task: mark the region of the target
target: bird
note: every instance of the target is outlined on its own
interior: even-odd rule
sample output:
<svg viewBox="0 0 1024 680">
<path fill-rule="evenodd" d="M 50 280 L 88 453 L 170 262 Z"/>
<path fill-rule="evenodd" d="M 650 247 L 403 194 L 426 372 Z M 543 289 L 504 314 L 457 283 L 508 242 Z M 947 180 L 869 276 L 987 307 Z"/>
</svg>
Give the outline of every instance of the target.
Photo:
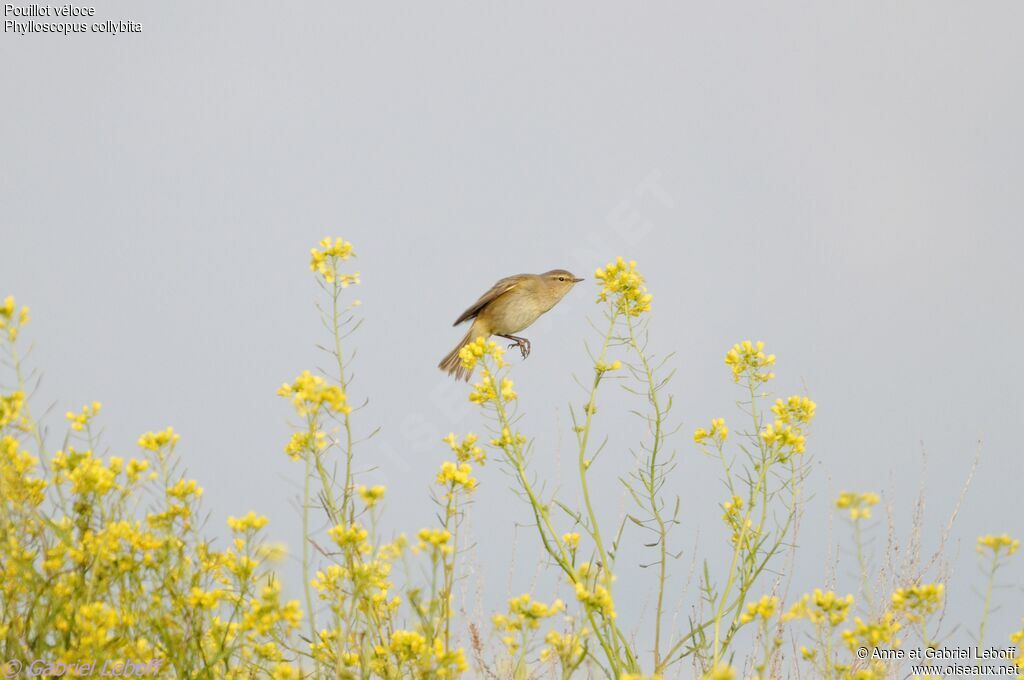
<svg viewBox="0 0 1024 680">
<path fill-rule="evenodd" d="M 528 339 L 514 335 L 528 327 L 556 304 L 578 283 L 584 280 L 563 269 L 556 269 L 540 274 L 519 274 L 503 278 L 498 281 L 455 320 L 453 327 L 472 319 L 472 325 L 457 346 L 442 359 L 437 367 L 458 379 L 469 381 L 472 371 L 463 367 L 459 353 L 462 347 L 480 337 L 488 338 L 493 335 L 510 340 L 509 348 L 518 347 L 524 359 L 530 354 L 531 345 Z"/>
</svg>

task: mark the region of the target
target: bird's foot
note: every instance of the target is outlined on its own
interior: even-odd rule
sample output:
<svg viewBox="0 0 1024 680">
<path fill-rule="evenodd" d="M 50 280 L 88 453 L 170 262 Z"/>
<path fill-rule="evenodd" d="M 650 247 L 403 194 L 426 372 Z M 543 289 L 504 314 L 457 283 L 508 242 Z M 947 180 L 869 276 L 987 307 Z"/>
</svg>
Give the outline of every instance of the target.
<svg viewBox="0 0 1024 680">
<path fill-rule="evenodd" d="M 504 336 L 501 336 L 514 341 L 508 345 L 508 349 L 517 348 L 520 350 L 523 359 L 525 359 L 529 356 L 531 349 L 531 345 L 529 339 L 515 336 L 508 335 Z"/>
</svg>

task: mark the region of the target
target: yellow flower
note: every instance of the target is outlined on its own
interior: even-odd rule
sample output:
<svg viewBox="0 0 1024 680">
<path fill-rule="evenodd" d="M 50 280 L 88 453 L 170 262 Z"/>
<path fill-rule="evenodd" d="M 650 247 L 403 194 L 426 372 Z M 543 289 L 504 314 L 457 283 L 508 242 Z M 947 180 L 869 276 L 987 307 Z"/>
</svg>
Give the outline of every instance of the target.
<svg viewBox="0 0 1024 680">
<path fill-rule="evenodd" d="M 602 287 L 597 300 L 601 302 L 611 301 L 617 312 L 632 316 L 637 316 L 650 310 L 652 296 L 648 294 L 643 277 L 636 270 L 636 262 L 632 260 L 627 263 L 619 256 L 615 262 L 608 263 L 607 267 L 597 269 L 595 275 Z"/>
<path fill-rule="evenodd" d="M 497 367 L 504 367 L 506 364 L 503 359 L 504 350 L 493 340 L 486 340 L 482 335 L 460 349 L 459 356 L 463 367 L 468 370 L 473 370 L 478 362 L 488 356 L 492 357 Z"/>
<path fill-rule="evenodd" d="M 871 492 L 862 493 L 849 492 L 845 491 L 840 494 L 834 505 L 839 509 L 848 509 L 851 520 L 856 521 L 860 519 L 870 519 L 871 515 L 871 507 L 879 503 L 880 499 L 879 495 Z"/>
<path fill-rule="evenodd" d="M 1006 533 L 1001 535 L 988 535 L 982 536 L 977 539 L 977 552 L 982 554 L 985 550 L 989 550 L 995 555 L 999 555 L 1000 551 L 1005 551 L 1006 556 L 1012 555 L 1020 548 L 1020 540 L 1013 538 Z"/>
<path fill-rule="evenodd" d="M 720 445 L 725 442 L 728 436 L 729 430 L 725 423 L 724 418 L 712 419 L 710 429 L 698 428 L 694 433 L 694 442 L 701 444 L 710 439 L 716 445 Z"/>
<path fill-rule="evenodd" d="M 859 617 L 854 619 L 854 629 L 842 631 L 842 636 L 851 652 L 860 647 L 876 648 L 884 643 L 891 647 L 898 647 L 901 642 L 895 635 L 901 628 L 901 624 L 895 618 L 892 612 L 886 612 L 879 620 L 868 623 L 864 623 Z"/>
<path fill-rule="evenodd" d="M 164 430 L 159 432 L 148 432 L 142 435 L 138 440 L 138 444 L 141 448 L 153 451 L 155 452 L 166 446 L 176 444 L 180 438 L 170 426 Z"/>
<path fill-rule="evenodd" d="M 38 506 L 44 501 L 44 491 L 48 484 L 47 480 L 33 476 L 38 472 L 39 459 L 20 448 L 18 440 L 10 436 L 5 436 L 0 441 L 0 498 L 16 505 Z"/>
<path fill-rule="evenodd" d="M 328 534 L 335 542 L 340 547 L 344 549 L 350 547 L 362 548 L 364 542 L 368 535 L 367 530 L 357 524 L 347 526 L 339 524 L 328 530 Z"/>
<path fill-rule="evenodd" d="M 298 414 L 304 417 L 311 414 L 315 414 L 322 406 L 335 413 L 346 414 L 351 412 L 351 408 L 347 403 L 347 397 L 339 386 L 328 384 L 324 378 L 314 375 L 308 370 L 302 372 L 291 385 L 286 383 L 276 392 L 279 396 L 291 398 L 294 406 Z"/>
<path fill-rule="evenodd" d="M 546 647 L 540 652 L 540 660 L 545 661 L 553 655 L 561 660 L 563 667 L 572 667 L 578 664 L 585 650 L 582 639 L 588 631 L 584 630 L 579 634 L 568 633 L 563 634 L 556 630 L 550 630 L 545 637 Z"/>
<path fill-rule="evenodd" d="M 102 406 L 101 402 L 95 401 L 90 405 L 85 405 L 79 413 L 68 411 L 65 418 L 70 422 L 72 430 L 78 431 L 82 431 L 92 418 L 98 414 Z"/>
<path fill-rule="evenodd" d="M 564 543 L 568 546 L 570 550 L 574 551 L 578 548 L 580 540 L 580 534 L 576 532 L 572 532 L 563 534 L 562 539 Z"/>
<path fill-rule="evenodd" d="M 514 632 L 526 630 L 534 630 L 540 627 L 542 620 L 552 617 L 564 610 L 565 606 L 563 600 L 557 599 L 550 605 L 534 600 L 528 593 L 508 600 L 508 615 L 498 614 L 491 618 L 495 626 L 499 631 Z"/>
<path fill-rule="evenodd" d="M 413 661 L 419 657 L 428 650 L 427 641 L 422 635 L 413 631 L 401 630 L 397 630 L 392 633 L 390 641 L 390 651 L 399 659 L 403 661 Z"/>
<path fill-rule="evenodd" d="M 451 547 L 448 543 L 452 536 L 448 530 L 442 528 L 438 529 L 424 528 L 419 531 L 417 535 L 420 542 L 418 548 L 422 550 L 430 548 L 446 553 L 451 552 Z"/>
<path fill-rule="evenodd" d="M 476 488 L 477 480 L 469 474 L 472 472 L 471 467 L 468 463 L 457 464 L 452 462 L 444 462 L 441 469 L 436 478 L 436 482 L 442 486 L 449 486 L 453 489 L 456 487 L 462 487 L 468 494 Z"/>
<path fill-rule="evenodd" d="M 736 676 L 735 670 L 727 664 L 723 663 L 715 666 L 714 668 L 703 676 L 703 680 L 734 680 Z"/>
<path fill-rule="evenodd" d="M 377 485 L 370 487 L 361 485 L 357 487 L 357 492 L 367 507 L 373 507 L 378 501 L 384 497 L 386 491 L 386 487 L 381 485 Z"/>
<path fill-rule="evenodd" d="M 186 500 L 192 496 L 198 497 L 202 495 L 203 489 L 199 486 L 195 480 L 187 480 L 181 479 L 172 486 L 165 489 L 168 496 L 181 500 Z"/>
<path fill-rule="evenodd" d="M 597 361 L 595 365 L 595 370 L 601 374 L 608 372 L 619 370 L 621 368 L 622 364 L 620 360 L 615 360 L 612 362 Z"/>
<path fill-rule="evenodd" d="M 759 434 L 766 444 L 780 462 L 786 462 L 792 455 L 805 453 L 806 438 L 799 427 L 786 424 L 782 420 L 777 420 L 773 423 L 768 425 Z"/>
<path fill-rule="evenodd" d="M 760 341 L 753 343 L 748 340 L 736 344 L 727 352 L 725 363 L 730 366 L 735 383 L 739 381 L 745 374 L 752 385 L 758 385 L 774 378 L 774 373 L 763 371 L 764 368 L 775 365 L 776 358 L 774 354 L 766 355 L 763 351 L 764 343 Z"/>
<path fill-rule="evenodd" d="M 27 425 L 22 417 L 22 412 L 25 401 L 25 396 L 23 391 L 15 391 L 7 395 L 0 395 L 0 427 L 11 425 L 20 429 L 26 429 Z"/>
<path fill-rule="evenodd" d="M 513 434 L 508 427 L 503 427 L 500 437 L 492 438 L 490 442 L 492 446 L 503 448 L 508 448 L 525 444 L 526 440 L 525 436 L 519 433 Z"/>
<path fill-rule="evenodd" d="M 1020 649 L 1024 646 L 1024 619 L 1022 619 L 1022 625 L 1021 629 L 1011 634 L 1009 638 L 1012 643 L 1017 646 L 1019 651 L 1013 660 L 1015 665 L 1018 669 L 1019 675 L 1018 677 L 1024 676 L 1024 650 Z"/>
<path fill-rule="evenodd" d="M 272 676 L 274 680 L 299 680 L 301 677 L 300 671 L 296 669 L 292 666 L 284 663 L 279 663 L 274 668 Z"/>
<path fill-rule="evenodd" d="M 462 463 L 472 461 L 480 465 L 484 464 L 486 460 L 486 455 L 483 449 L 475 444 L 478 439 L 477 435 L 470 433 L 466 435 L 462 442 L 458 442 L 454 433 L 451 433 L 441 441 L 443 441 L 448 444 L 456 456 L 457 462 Z"/>
<path fill-rule="evenodd" d="M 746 611 L 740 616 L 740 623 L 745 624 L 750 622 L 757 618 L 760 618 L 765 621 L 769 620 L 776 613 L 779 603 L 779 597 L 764 595 L 756 602 L 747 603 Z"/>
<path fill-rule="evenodd" d="M 16 306 L 14 296 L 7 296 L 0 305 L 0 331 L 5 331 L 8 338 L 12 343 L 16 340 L 20 329 L 30 322 L 29 309 L 27 306 L 22 306 L 16 315 Z"/>
<path fill-rule="evenodd" d="M 787 424 L 808 424 L 813 419 L 816 409 L 816 404 L 806 396 L 801 396 L 798 395 L 789 397 L 785 403 L 779 398 L 772 407 L 773 412 L 780 421 Z"/>
<path fill-rule="evenodd" d="M 722 504 L 722 506 L 725 512 L 722 517 L 725 522 L 732 530 L 731 542 L 735 545 L 745 536 L 744 543 L 750 544 L 755 537 L 756 530 L 753 528 L 753 524 L 749 516 L 744 519 L 743 514 L 744 501 L 740 496 L 734 495 L 731 500 Z"/>
<path fill-rule="evenodd" d="M 589 611 L 598 613 L 607 619 L 615 619 L 617 615 L 611 593 L 603 585 L 596 585 L 592 588 L 588 588 L 586 584 L 578 580 L 575 585 L 575 592 L 578 601 Z"/>
<path fill-rule="evenodd" d="M 319 244 L 323 250 L 315 248 L 311 249 L 310 270 L 318 274 L 328 283 L 338 282 L 343 289 L 349 285 L 360 283 L 359 273 L 339 275 L 338 270 L 339 264 L 355 256 L 352 244 L 340 238 L 324 238 Z"/>
<path fill-rule="evenodd" d="M 927 616 L 935 611 L 942 605 L 944 598 L 944 584 L 938 583 L 929 583 L 896 590 L 891 597 L 893 609 L 898 612 L 902 612 L 908 621 L 915 622 L 924 620 Z"/>
<path fill-rule="evenodd" d="M 258 515 L 255 512 L 251 511 L 244 516 L 240 518 L 232 516 L 228 518 L 227 523 L 232 530 L 237 533 L 243 533 L 252 530 L 258 530 L 263 528 L 269 521 L 267 517 Z"/>
<path fill-rule="evenodd" d="M 129 481 L 134 482 L 138 480 L 142 472 L 145 472 L 149 467 L 149 461 L 144 459 L 133 459 L 135 458 L 129 460 L 126 470 L 126 475 Z"/>
<path fill-rule="evenodd" d="M 303 454 L 307 452 L 317 453 L 327 448 L 328 444 L 326 435 L 323 431 L 318 430 L 310 431 L 294 432 L 284 450 L 288 456 L 294 460 L 298 460 L 302 458 Z"/>
<path fill-rule="evenodd" d="M 806 594 L 789 609 L 782 617 L 783 622 L 795 619 L 806 619 L 817 625 L 826 622 L 833 628 L 846 621 L 850 606 L 855 602 L 853 596 L 849 594 L 845 597 L 839 597 L 832 591 L 824 591 L 816 588 L 812 594 Z"/>
</svg>

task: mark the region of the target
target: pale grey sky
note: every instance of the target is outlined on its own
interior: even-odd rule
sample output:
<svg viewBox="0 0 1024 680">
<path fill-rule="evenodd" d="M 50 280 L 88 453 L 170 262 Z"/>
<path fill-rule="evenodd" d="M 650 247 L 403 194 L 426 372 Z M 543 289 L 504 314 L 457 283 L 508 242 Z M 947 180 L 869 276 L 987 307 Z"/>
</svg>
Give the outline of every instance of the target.
<svg viewBox="0 0 1024 680">
<path fill-rule="evenodd" d="M 696 534 L 713 563 L 723 558 L 717 467 L 697 454 L 688 433 L 717 415 L 735 418 L 737 392 L 721 359 L 732 342 L 761 338 L 779 356 L 777 388 L 785 394 L 807 390 L 820 407 L 809 449 L 815 460 L 794 589 L 825 585 L 830 547 L 849 536 L 830 507 L 838 490 L 877 490 L 894 500 L 899 530 L 905 535 L 927 452 L 925 545 L 935 545 L 982 439 L 983 460 L 958 521 L 948 621 L 976 628 L 981 578 L 972 546 L 979 533 L 1021 533 L 1023 322 L 1019 292 L 1024 172 L 1023 6 L 1020 2 L 696 3 L 421 3 L 393 6 L 332 2 L 102 2 L 97 17 L 141 21 L 142 34 L 2 37 L 3 140 L 0 174 L 0 290 L 33 307 L 34 360 L 46 375 L 40 399 L 62 411 L 99 399 L 111 452 L 130 453 L 138 433 L 171 424 L 181 433 L 183 461 L 204 487 L 217 532 L 227 515 L 254 509 L 272 516 L 271 534 L 298 549 L 299 519 L 293 505 L 302 469 L 283 455 L 290 409 L 275 387 L 316 364 L 319 335 L 307 250 L 323 235 L 340 235 L 356 244 L 364 304 L 353 400 L 370 399 L 357 428 L 383 432 L 359 454 L 389 488 L 387 525 L 413 531 L 430 519 L 426 484 L 445 455 L 442 435 L 483 427 L 435 365 L 461 334 L 450 322 L 498 277 L 565 266 L 583 275 L 619 254 L 636 259 L 654 295 L 653 344 L 659 352 L 675 351 L 679 469 L 672 486 L 684 499 L 676 589 L 681 594 Z M 570 374 L 584 372 L 595 287 L 587 281 L 529 332 L 534 354 L 513 371 L 538 449 L 538 469 L 574 494 L 566 403 L 581 400 Z M 528 589 L 536 560 L 532 534 L 511 524 L 529 521 L 497 466 L 487 466 L 471 520 L 488 614 L 509 594 Z M 619 483 L 636 422 L 614 411 L 615 398 L 600 416 L 620 448 L 607 452 L 594 474 L 610 519 L 626 506 Z M 1003 644 L 1024 611 L 1024 553 L 1003 574 L 1005 607 L 994 615 L 993 640 Z M 637 621 L 647 593 L 629 568 L 619 584 L 622 617 Z M 855 590 L 852 560 L 847 556 L 837 589 Z"/>
</svg>

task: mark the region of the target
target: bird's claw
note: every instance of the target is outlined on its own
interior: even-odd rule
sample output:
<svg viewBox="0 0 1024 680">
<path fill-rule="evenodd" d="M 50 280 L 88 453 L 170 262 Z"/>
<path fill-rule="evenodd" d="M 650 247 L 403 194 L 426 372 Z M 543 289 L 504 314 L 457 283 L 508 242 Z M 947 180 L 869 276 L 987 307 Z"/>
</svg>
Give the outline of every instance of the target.
<svg viewBox="0 0 1024 680">
<path fill-rule="evenodd" d="M 520 350 L 522 358 L 525 359 L 529 356 L 531 349 L 529 339 L 521 338 L 508 345 L 508 349 L 517 348 Z"/>
</svg>

